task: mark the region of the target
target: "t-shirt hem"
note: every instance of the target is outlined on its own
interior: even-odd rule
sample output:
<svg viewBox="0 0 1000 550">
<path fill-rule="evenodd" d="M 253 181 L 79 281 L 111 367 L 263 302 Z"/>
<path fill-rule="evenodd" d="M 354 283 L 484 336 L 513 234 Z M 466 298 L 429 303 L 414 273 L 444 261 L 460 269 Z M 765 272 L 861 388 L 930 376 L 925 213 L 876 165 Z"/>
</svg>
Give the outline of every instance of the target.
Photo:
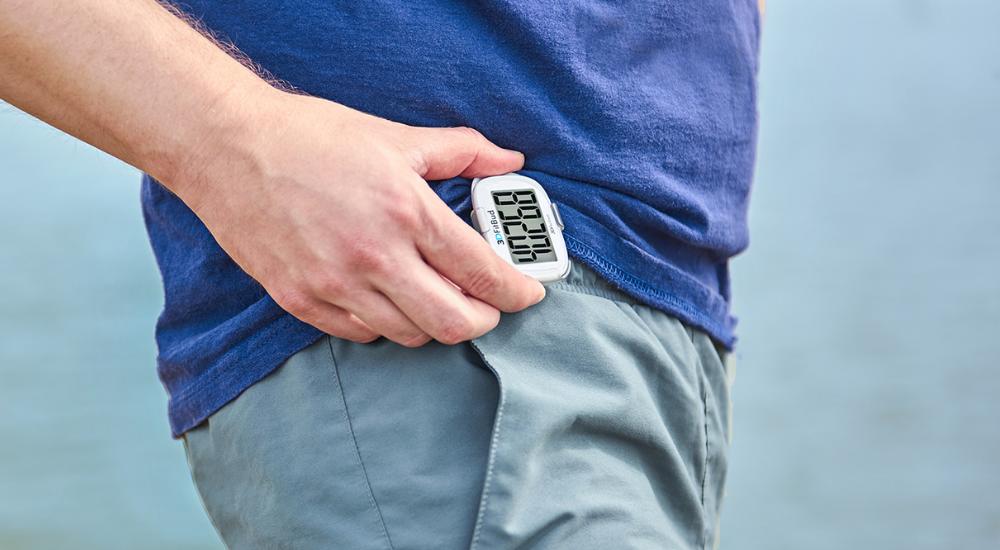
<svg viewBox="0 0 1000 550">
<path fill-rule="evenodd" d="M 586 241 L 573 232 L 564 233 L 570 255 L 595 271 L 612 285 L 642 303 L 675 316 L 683 322 L 700 329 L 729 350 L 736 341 L 732 331 L 736 320 L 728 315 L 728 304 L 723 297 L 680 269 L 643 253 L 628 242 L 616 237 L 592 220 L 579 217 L 575 227 L 588 237 Z M 171 393 L 168 409 L 172 436 L 178 438 L 204 421 L 251 386 L 275 371 L 291 356 L 322 338 L 324 333 L 281 311 L 275 320 L 232 349 L 212 365 L 191 385 Z M 621 266 L 649 266 L 636 273 Z"/>
<path fill-rule="evenodd" d="M 293 355 L 314 343 L 324 336 L 323 332 L 282 311 L 275 322 L 256 332 L 214 363 L 194 383 L 180 391 L 172 392 L 168 405 L 168 414 L 172 437 L 176 439 L 200 424 L 247 389 L 272 373 Z"/>
<path fill-rule="evenodd" d="M 737 339 L 728 325 L 735 325 L 735 317 L 727 316 L 721 321 L 699 313 L 691 303 L 658 291 L 642 279 L 623 270 L 608 261 L 585 244 L 566 234 L 567 246 L 571 256 L 582 262 L 608 280 L 612 285 L 645 304 L 673 315 L 684 322 L 705 331 L 712 338 L 731 351 Z"/>
<path fill-rule="evenodd" d="M 682 321 L 705 332 L 728 350 L 732 350 L 736 341 L 734 330 L 737 321 L 729 312 L 729 303 L 720 293 L 686 272 L 652 256 L 606 230 L 596 222 L 574 212 L 576 218 L 575 231 L 565 231 L 564 235 L 570 256 L 590 267 L 614 286 L 648 306 L 667 312 Z M 587 226 L 581 228 L 581 221 Z"/>
</svg>

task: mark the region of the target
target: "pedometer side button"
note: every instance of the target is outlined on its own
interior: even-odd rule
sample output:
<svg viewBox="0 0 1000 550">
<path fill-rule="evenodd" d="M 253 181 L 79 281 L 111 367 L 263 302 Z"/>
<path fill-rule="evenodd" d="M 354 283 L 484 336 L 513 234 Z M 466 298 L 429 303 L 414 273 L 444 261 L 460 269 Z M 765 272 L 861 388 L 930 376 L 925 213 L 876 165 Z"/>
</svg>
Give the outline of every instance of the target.
<svg viewBox="0 0 1000 550">
<path fill-rule="evenodd" d="M 483 234 L 489 230 L 490 224 L 484 208 L 475 208 L 471 214 L 471 219 L 473 227 L 481 234 Z"/>
<path fill-rule="evenodd" d="M 557 224 L 561 230 L 565 228 L 563 221 L 560 214 L 556 203 L 551 201 L 551 207 L 555 220 Z"/>
</svg>

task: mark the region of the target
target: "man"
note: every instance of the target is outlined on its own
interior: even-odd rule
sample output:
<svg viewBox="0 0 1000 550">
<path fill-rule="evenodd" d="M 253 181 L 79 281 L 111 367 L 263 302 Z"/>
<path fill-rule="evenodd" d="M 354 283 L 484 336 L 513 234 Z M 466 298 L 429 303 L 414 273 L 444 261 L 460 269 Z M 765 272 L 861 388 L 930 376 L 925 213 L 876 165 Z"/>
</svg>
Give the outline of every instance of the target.
<svg viewBox="0 0 1000 550">
<path fill-rule="evenodd" d="M 311 0 L 191 0 L 169 9 L 151 0 L 0 0 L 0 95 L 12 104 L 144 170 L 143 209 L 165 285 L 165 306 L 157 327 L 160 376 L 169 394 L 173 435 L 184 438 L 194 478 L 219 535 L 233 548 L 704 548 L 713 545 L 725 472 L 729 402 L 726 351 L 733 343 L 727 261 L 747 244 L 745 214 L 754 157 L 756 68 L 759 15 L 752 0 L 515 1 L 347 2 Z M 468 179 L 514 171 L 536 178 L 562 208 L 574 272 L 547 290 L 498 258 L 468 224 Z"/>
</svg>

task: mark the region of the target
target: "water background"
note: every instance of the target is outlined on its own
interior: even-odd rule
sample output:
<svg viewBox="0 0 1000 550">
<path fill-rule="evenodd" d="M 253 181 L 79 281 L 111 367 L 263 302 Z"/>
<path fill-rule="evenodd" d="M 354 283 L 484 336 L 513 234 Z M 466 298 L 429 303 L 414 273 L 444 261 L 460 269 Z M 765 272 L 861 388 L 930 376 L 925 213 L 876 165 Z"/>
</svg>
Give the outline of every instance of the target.
<svg viewBox="0 0 1000 550">
<path fill-rule="evenodd" d="M 1000 549 L 1000 189 L 1000 3 L 988 0 L 843 0 L 836 2 L 770 0 L 762 61 L 760 161 L 751 216 L 753 247 L 734 262 L 735 310 L 741 318 L 735 437 L 723 528 L 723 550 Z M 165 416 L 166 398 L 155 376 L 152 332 L 162 292 L 139 213 L 138 176 L 133 169 L 0 104 L 0 466 L 0 549 L 216 549 L 221 547 L 193 492 L 180 444 L 170 439 Z"/>
</svg>

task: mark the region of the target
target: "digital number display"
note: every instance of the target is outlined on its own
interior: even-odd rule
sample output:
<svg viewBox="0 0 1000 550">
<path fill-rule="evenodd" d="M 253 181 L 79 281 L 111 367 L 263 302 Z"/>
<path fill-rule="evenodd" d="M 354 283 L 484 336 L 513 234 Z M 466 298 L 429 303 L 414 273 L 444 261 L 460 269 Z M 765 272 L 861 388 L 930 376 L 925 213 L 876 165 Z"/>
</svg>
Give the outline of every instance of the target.
<svg viewBox="0 0 1000 550">
<path fill-rule="evenodd" d="M 515 263 L 522 264 L 556 261 L 556 256 L 535 192 L 529 188 L 524 190 L 496 191 L 492 192 L 492 196 L 503 232 L 507 240 L 509 250 Z"/>
</svg>

